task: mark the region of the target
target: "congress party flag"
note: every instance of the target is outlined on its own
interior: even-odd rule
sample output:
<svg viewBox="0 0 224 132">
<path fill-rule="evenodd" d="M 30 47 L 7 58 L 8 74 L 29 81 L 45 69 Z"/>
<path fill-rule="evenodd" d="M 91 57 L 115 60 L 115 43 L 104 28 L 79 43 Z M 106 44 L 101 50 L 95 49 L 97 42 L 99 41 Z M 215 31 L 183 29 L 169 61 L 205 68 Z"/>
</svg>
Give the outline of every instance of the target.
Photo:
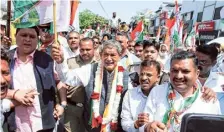
<svg viewBox="0 0 224 132">
<path fill-rule="evenodd" d="M 14 10 L 13 20 L 12 21 L 16 28 L 24 28 L 36 26 L 42 24 L 53 22 L 53 0 L 13 0 Z M 71 8 L 71 2 L 68 0 L 57 0 L 56 3 L 56 17 L 57 24 L 56 26 L 57 32 L 68 31 L 69 24 L 70 20 Z"/>
<path fill-rule="evenodd" d="M 135 29 L 131 32 L 131 39 L 135 41 L 139 41 L 143 40 L 143 30 L 144 28 L 143 21 L 140 21 L 137 25 Z"/>
</svg>

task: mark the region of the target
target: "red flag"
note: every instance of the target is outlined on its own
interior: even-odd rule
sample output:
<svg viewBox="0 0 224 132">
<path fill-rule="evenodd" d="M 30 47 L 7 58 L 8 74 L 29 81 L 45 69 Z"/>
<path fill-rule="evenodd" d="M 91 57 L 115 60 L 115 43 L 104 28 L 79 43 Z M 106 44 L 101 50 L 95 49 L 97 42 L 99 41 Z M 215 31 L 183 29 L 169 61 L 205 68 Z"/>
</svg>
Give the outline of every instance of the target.
<svg viewBox="0 0 224 132">
<path fill-rule="evenodd" d="M 166 22 L 166 26 L 167 30 L 164 43 L 169 47 L 170 47 L 171 39 L 170 41 L 171 30 L 174 24 L 175 24 L 175 20 L 177 19 L 173 18 L 175 19 L 167 19 Z"/>
<path fill-rule="evenodd" d="M 166 27 L 168 28 L 169 34 L 170 36 L 171 32 L 171 29 L 175 23 L 176 19 L 172 18 L 174 19 L 167 19 L 166 22 Z"/>
<path fill-rule="evenodd" d="M 140 21 L 137 25 L 135 29 L 131 32 L 131 38 L 132 40 L 136 40 L 140 34 L 143 30 L 143 21 Z"/>
</svg>

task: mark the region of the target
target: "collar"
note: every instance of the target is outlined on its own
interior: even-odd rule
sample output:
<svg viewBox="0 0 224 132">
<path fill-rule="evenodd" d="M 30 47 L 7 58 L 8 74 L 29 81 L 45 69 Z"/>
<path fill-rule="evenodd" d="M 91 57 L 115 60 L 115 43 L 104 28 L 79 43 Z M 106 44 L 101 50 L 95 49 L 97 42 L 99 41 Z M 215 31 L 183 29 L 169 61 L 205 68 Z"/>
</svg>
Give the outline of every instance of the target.
<svg viewBox="0 0 224 132">
<path fill-rule="evenodd" d="M 36 50 L 35 50 L 25 58 L 29 58 L 33 59 L 34 58 L 34 54 Z M 16 50 L 13 58 L 15 59 L 19 59 L 18 58 L 17 48 Z"/>
<path fill-rule="evenodd" d="M 140 85 L 135 88 L 137 88 L 137 92 L 140 94 L 141 94 L 142 97 L 147 98 L 146 94 L 145 96 L 142 90 Z"/>
<path fill-rule="evenodd" d="M 126 52 L 127 53 L 123 54 L 125 55 L 120 58 L 128 57 L 127 58 L 129 57 L 131 53 L 126 49 L 125 53 Z"/>
<path fill-rule="evenodd" d="M 208 77 L 205 81 L 204 85 L 209 81 L 214 80 L 218 80 L 217 74 L 218 75 L 216 72 L 213 72 L 211 71 Z M 197 79 L 197 84 L 202 87 L 202 85 L 199 79 Z"/>
<path fill-rule="evenodd" d="M 68 46 L 69 47 L 65 47 L 72 53 L 77 54 L 79 51 L 79 46 L 75 52 L 73 52 L 71 48 Z"/>
<path fill-rule="evenodd" d="M 77 57 L 77 62 L 83 62 L 83 61 L 80 56 L 79 54 Z"/>
<path fill-rule="evenodd" d="M 104 68 L 106 71 L 108 76 L 111 77 L 113 75 L 114 75 L 115 70 L 114 69 L 111 73 L 109 72 Z"/>
<path fill-rule="evenodd" d="M 18 64 L 23 64 L 21 63 L 27 64 L 25 63 L 31 62 L 31 64 L 34 57 L 34 54 L 36 50 L 35 50 L 30 54 L 26 56 L 26 60 L 27 61 L 23 62 L 18 58 L 17 48 L 15 52 L 13 59 L 14 57 L 15 62 Z"/>
</svg>

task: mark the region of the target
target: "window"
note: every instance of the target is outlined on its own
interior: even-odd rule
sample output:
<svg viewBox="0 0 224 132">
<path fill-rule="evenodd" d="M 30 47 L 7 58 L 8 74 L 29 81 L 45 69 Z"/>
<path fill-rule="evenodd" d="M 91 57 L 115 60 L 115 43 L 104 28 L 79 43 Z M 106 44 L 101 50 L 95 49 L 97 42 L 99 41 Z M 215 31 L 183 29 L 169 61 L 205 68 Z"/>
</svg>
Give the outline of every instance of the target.
<svg viewBox="0 0 224 132">
<path fill-rule="evenodd" d="M 209 6 L 208 6 L 204 8 L 203 12 L 202 21 L 208 21 L 213 20 L 214 10 L 215 12 L 215 6 L 213 5 Z"/>
<path fill-rule="evenodd" d="M 197 18 L 197 22 L 201 22 L 202 20 L 203 12 L 199 12 Z"/>
<path fill-rule="evenodd" d="M 186 13 L 182 15 L 182 20 L 185 21 L 186 21 L 186 16 L 187 14 Z"/>
<path fill-rule="evenodd" d="M 152 20 L 151 22 L 151 26 L 154 26 L 155 22 L 155 20 Z"/>
<path fill-rule="evenodd" d="M 220 12 L 223 7 L 224 9 L 224 6 L 216 8 L 215 9 L 215 13 L 213 19 L 214 20 L 220 19 L 220 14 L 221 16 Z"/>
</svg>

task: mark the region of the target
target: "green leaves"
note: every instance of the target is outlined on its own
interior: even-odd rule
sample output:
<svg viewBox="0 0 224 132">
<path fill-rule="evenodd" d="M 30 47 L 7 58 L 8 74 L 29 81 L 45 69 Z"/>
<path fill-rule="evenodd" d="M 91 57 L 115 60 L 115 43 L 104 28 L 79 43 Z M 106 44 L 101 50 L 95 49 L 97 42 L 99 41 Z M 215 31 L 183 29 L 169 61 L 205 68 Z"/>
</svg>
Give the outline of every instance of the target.
<svg viewBox="0 0 224 132">
<path fill-rule="evenodd" d="M 108 23 L 108 20 L 103 17 L 96 14 L 95 14 L 89 10 L 87 9 L 79 13 L 79 18 L 80 28 L 83 29 L 89 27 L 87 26 L 91 26 L 97 23 L 99 23 L 101 25 Z"/>
</svg>

